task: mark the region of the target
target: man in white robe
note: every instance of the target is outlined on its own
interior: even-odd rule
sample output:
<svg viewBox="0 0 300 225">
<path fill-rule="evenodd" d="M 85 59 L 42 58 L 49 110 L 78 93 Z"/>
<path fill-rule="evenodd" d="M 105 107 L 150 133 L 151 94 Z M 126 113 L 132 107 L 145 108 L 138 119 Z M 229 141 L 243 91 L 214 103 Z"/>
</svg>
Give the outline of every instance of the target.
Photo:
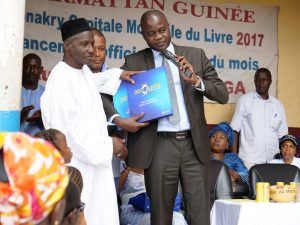
<svg viewBox="0 0 300 225">
<path fill-rule="evenodd" d="M 113 95 L 117 90 L 122 79 L 132 82 L 129 77 L 136 72 L 113 69 L 96 76 L 85 66 L 92 59 L 93 49 L 93 36 L 85 20 L 83 18 L 68 21 L 62 25 L 61 30 L 64 43 L 64 55 L 63 60 L 56 65 L 52 71 L 47 82 L 45 91 L 41 98 L 41 108 L 43 121 L 46 129 L 53 128 L 60 130 L 66 135 L 68 143 L 72 149 L 73 155 L 71 165 L 76 167 L 81 171 L 83 178 L 83 183 L 82 201 L 86 203 L 85 216 L 88 225 L 119 225 L 119 219 L 115 189 L 111 163 L 112 155 L 119 155 L 126 154 L 127 150 L 121 139 L 109 137 L 107 132 L 106 119 L 104 112 L 101 98 L 99 92 Z"/>
</svg>

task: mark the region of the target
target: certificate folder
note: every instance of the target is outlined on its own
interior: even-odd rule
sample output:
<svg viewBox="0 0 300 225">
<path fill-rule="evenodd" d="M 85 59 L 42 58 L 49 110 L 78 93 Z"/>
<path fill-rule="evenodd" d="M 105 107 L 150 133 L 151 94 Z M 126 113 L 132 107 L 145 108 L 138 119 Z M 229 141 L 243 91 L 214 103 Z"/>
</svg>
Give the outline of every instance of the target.
<svg viewBox="0 0 300 225">
<path fill-rule="evenodd" d="M 116 94 L 113 96 L 114 106 L 120 115 L 125 118 L 138 115 L 142 112 L 144 112 L 144 116 L 138 121 L 143 122 L 149 121 L 172 115 L 172 108 L 169 91 L 168 84 L 164 67 L 160 67 L 150 70 L 131 76 L 131 78 L 135 81 L 134 85 L 124 81 L 123 80 Z"/>
</svg>

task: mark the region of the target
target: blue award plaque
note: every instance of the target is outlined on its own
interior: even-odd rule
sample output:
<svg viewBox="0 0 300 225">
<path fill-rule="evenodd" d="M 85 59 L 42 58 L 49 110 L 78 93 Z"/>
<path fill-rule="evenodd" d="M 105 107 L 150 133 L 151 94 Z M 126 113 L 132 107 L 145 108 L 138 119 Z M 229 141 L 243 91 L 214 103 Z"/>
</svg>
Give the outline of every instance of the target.
<svg viewBox="0 0 300 225">
<path fill-rule="evenodd" d="M 130 116 L 129 108 L 128 103 L 128 98 L 126 86 L 126 82 L 122 81 L 119 87 L 117 92 L 113 97 L 113 101 L 115 109 L 116 109 L 122 118 L 129 118 Z"/>
<path fill-rule="evenodd" d="M 129 110 L 124 108 L 119 100 L 121 98 L 115 96 L 123 96 L 124 99 L 124 90 L 122 84 L 117 93 L 113 98 L 115 107 L 120 114 L 127 114 L 123 112 L 128 112 L 127 117 L 128 115 L 133 116 L 138 115 L 142 112 L 144 112 L 144 116 L 138 121 L 143 122 L 149 121 L 172 115 L 172 108 L 169 91 L 168 84 L 164 67 L 159 67 L 154 69 L 137 74 L 131 77 L 136 83 L 133 85 L 127 82 L 123 82 L 126 86 L 128 105 Z M 123 93 L 122 95 L 119 92 Z"/>
</svg>

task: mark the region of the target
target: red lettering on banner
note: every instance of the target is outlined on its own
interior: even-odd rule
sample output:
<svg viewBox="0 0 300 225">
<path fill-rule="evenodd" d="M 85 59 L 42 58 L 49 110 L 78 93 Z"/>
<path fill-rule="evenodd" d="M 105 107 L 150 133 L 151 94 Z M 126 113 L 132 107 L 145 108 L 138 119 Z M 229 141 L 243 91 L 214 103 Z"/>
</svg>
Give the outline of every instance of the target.
<svg viewBox="0 0 300 225">
<path fill-rule="evenodd" d="M 64 2 L 74 4 L 79 4 L 90 5 L 89 0 L 64 0 Z"/>
<path fill-rule="evenodd" d="M 261 47 L 263 42 L 264 36 L 264 34 L 252 34 L 239 32 L 238 31 L 237 36 L 238 39 L 236 44 L 238 45 L 251 46 L 257 46 Z"/>
<path fill-rule="evenodd" d="M 203 5 L 200 3 L 191 3 L 183 1 L 174 1 L 172 8 L 175 13 L 185 15 L 189 15 L 200 18 L 200 17 L 205 18 L 223 20 L 240 22 L 249 23 L 255 23 L 255 12 L 253 11 L 242 9 L 238 6 L 234 8 L 225 8 L 217 6 L 209 5 Z M 127 0 L 123 1 L 109 0 L 48 0 L 51 1 L 61 2 L 73 4 L 94 6 L 105 7 L 116 7 L 133 8 L 154 9 L 165 10 L 165 0 Z"/>
<path fill-rule="evenodd" d="M 50 1 L 54 1 L 68 3 L 72 4 L 85 5 L 93 6 L 106 7 L 111 7 L 111 8 L 119 6 L 121 7 L 128 8 L 136 8 L 153 9 L 157 9 L 164 10 L 164 6 L 165 0 L 127 0 L 123 1 L 125 2 L 123 5 L 123 2 L 114 0 L 48 0 Z"/>
<path fill-rule="evenodd" d="M 231 20 L 236 21 L 242 21 L 241 15 L 242 11 L 243 10 L 237 9 L 232 9 L 232 11 Z"/>
<path fill-rule="evenodd" d="M 229 94 L 245 94 L 246 92 L 242 81 L 237 81 L 237 83 L 235 84 L 231 81 L 226 81 L 224 82 L 228 90 Z"/>
<path fill-rule="evenodd" d="M 249 23 L 253 23 L 256 21 L 253 19 L 254 11 L 251 11 L 245 10 L 244 22 Z"/>
<path fill-rule="evenodd" d="M 149 4 L 149 1 L 145 0 L 139 0 L 134 7 L 135 8 L 142 8 L 149 9 L 149 8 L 153 9 L 157 8 L 155 7 L 155 3 L 161 10 L 164 10 L 164 0 L 151 0 Z M 130 2 L 132 1 L 128 0 L 126 2 L 126 8 L 130 8 L 132 7 L 127 7 L 128 3 L 130 4 Z M 148 1 L 148 5 L 147 3 Z M 152 6 L 149 6 L 150 5 Z"/>
<path fill-rule="evenodd" d="M 103 1 L 104 0 L 94 0 L 89 4 L 92 6 L 96 6 L 94 5 L 98 6 L 105 7 L 105 5 Z M 98 4 L 95 4 L 96 3 Z"/>
<path fill-rule="evenodd" d="M 147 4 L 146 0 L 139 0 L 135 6 L 134 8 L 149 8 Z"/>
<path fill-rule="evenodd" d="M 199 17 L 215 19 L 222 19 L 226 20 L 239 22 L 254 23 L 255 19 L 253 18 L 254 14 L 254 11 L 239 9 L 240 5 L 236 8 L 224 8 L 216 6 L 204 5 L 197 4 L 193 3 L 188 3 L 181 1 L 176 1 L 173 5 L 173 9 L 175 13 L 187 15 L 189 14 L 196 17 Z"/>
<path fill-rule="evenodd" d="M 68 3 L 72 4 L 85 5 L 95 6 L 106 7 L 116 7 L 116 3 L 115 0 L 110 0 L 106 5 L 103 0 L 51 0 L 49 1 L 54 1 Z"/>
</svg>

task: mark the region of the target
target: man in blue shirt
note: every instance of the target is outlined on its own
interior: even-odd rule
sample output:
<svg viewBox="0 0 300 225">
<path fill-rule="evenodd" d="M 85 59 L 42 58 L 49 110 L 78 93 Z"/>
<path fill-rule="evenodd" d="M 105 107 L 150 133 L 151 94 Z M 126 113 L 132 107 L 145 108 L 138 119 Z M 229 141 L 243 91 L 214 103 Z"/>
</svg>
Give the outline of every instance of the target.
<svg viewBox="0 0 300 225">
<path fill-rule="evenodd" d="M 28 53 L 23 59 L 22 89 L 21 104 L 21 108 L 22 108 L 21 112 L 20 131 L 33 135 L 40 131 L 44 129 L 41 116 L 40 103 L 40 98 L 44 91 L 45 87 L 39 84 L 39 79 L 43 69 L 41 61 L 41 58 L 37 55 L 33 53 Z"/>
</svg>

